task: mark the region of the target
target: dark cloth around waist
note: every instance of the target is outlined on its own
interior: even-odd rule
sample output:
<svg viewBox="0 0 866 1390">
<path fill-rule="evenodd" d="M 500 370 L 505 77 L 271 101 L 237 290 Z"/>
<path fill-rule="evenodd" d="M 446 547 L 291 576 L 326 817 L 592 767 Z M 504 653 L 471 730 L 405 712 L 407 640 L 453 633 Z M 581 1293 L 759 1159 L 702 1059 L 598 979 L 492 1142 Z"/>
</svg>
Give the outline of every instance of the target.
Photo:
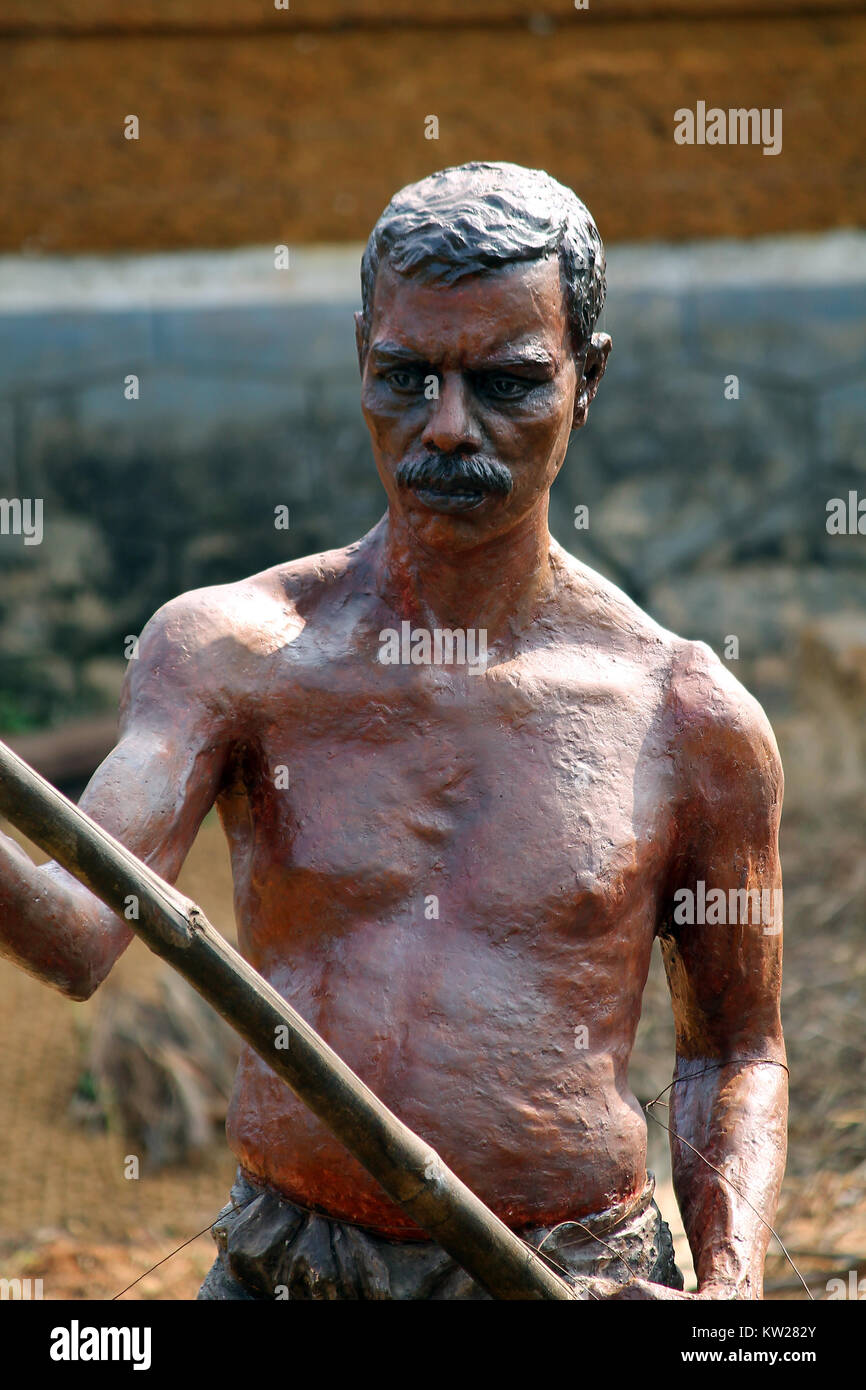
<svg viewBox="0 0 866 1390">
<path fill-rule="evenodd" d="M 432 1242 L 393 1241 L 356 1226 L 303 1209 L 271 1189 L 250 1181 L 239 1169 L 229 1201 L 211 1228 L 219 1253 L 198 1294 L 200 1300 L 489 1300 L 490 1296 L 442 1248 Z M 622 1283 L 635 1276 L 679 1290 L 684 1281 L 675 1263 L 672 1238 L 654 1199 L 654 1180 L 651 1173 L 640 1196 L 607 1212 L 523 1232 L 523 1237 L 568 1276 L 613 1278 Z"/>
</svg>

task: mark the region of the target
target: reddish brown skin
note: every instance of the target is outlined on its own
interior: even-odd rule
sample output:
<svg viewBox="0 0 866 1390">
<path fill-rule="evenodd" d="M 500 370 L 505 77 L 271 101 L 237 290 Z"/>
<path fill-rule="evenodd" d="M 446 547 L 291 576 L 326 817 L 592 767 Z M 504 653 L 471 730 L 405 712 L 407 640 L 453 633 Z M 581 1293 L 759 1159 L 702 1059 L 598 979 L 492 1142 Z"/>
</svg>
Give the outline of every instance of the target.
<svg viewBox="0 0 866 1390">
<path fill-rule="evenodd" d="M 81 806 L 169 880 L 174 880 L 206 812 L 216 801 L 231 848 L 241 949 L 255 966 L 326 1038 L 372 1088 L 514 1229 L 579 1217 L 636 1194 L 645 1181 L 646 1125 L 627 1075 L 654 938 L 661 936 L 676 1019 L 677 1075 L 671 1125 L 718 1169 L 737 1163 L 736 1192 L 683 1145 L 673 1144 L 675 1185 L 699 1274 L 699 1298 L 759 1298 L 768 1231 L 775 1209 L 785 1158 L 786 1084 L 784 1062 L 779 1006 L 782 938 L 756 927 L 672 926 L 673 891 L 702 879 L 713 887 L 777 887 L 782 773 L 773 735 L 760 708 L 704 645 L 677 639 L 549 537 L 548 492 L 599 385 L 611 341 L 602 334 L 574 358 L 555 257 L 438 286 L 379 270 L 368 351 L 358 330 L 363 404 L 389 512 L 359 543 L 174 599 L 148 623 L 124 690 L 120 742 L 89 784 Z M 418 1229 L 252 1052 L 244 1050 L 231 1105 L 228 1138 L 244 1169 L 301 1203 L 390 1236 L 420 1237 Z M 90 996 L 130 941 L 130 931 L 55 864 L 40 870 L 4 839 L 0 901 L 4 953 L 77 1000 Z M 429 450 L 486 454 L 511 468 L 514 491 L 459 516 L 433 513 L 393 481 L 401 458 Z M 489 668 L 379 665 L 380 630 L 412 626 L 487 629 Z M 441 381 L 433 401 L 380 357 L 382 343 L 398 343 Z M 502 354 L 528 344 L 540 360 L 525 395 L 507 401 Z M 439 920 L 424 915 L 429 894 L 439 897 Z M 287 791 L 273 782 L 279 764 L 290 770 Z M 588 1048 L 574 1046 L 577 1026 L 588 1027 Z"/>
</svg>

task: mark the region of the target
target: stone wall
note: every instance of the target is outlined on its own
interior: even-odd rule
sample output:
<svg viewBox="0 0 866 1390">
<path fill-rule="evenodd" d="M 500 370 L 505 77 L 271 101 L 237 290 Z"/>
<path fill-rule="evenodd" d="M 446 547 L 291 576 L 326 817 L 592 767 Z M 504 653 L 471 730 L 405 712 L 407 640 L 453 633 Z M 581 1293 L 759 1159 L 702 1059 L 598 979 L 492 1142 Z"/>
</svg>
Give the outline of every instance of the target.
<svg viewBox="0 0 866 1390">
<path fill-rule="evenodd" d="M 866 57 L 864 0 L 591 0 L 579 11 L 572 0 L 307 0 L 277 10 L 272 0 L 84 0 L 4 0 L 0 15 L 3 109 L 0 125 L 0 184 L 6 193 L 0 250 L 53 253 L 347 241 L 364 237 L 395 188 L 448 164 L 493 157 L 545 168 L 578 191 L 592 209 L 607 240 L 744 236 L 863 225 L 866 189 L 862 173 L 862 74 Z M 674 112 L 700 103 L 721 108 L 780 109 L 783 119 L 783 150 L 771 158 L 754 146 L 676 145 Z M 124 138 L 128 114 L 140 122 L 136 140 Z"/>
<path fill-rule="evenodd" d="M 189 587 L 233 579 L 283 559 L 351 541 L 377 520 L 385 505 L 360 412 L 351 315 L 358 302 L 358 246 L 298 252 L 289 271 L 276 273 L 270 247 L 223 254 L 126 258 L 0 259 L 0 498 L 43 498 L 43 543 L 25 546 L 23 535 L 0 535 L 0 728 L 9 733 L 114 706 L 125 644 L 160 603 Z M 552 528 L 559 541 L 618 582 L 662 622 L 721 651 L 730 635 L 739 638 L 739 675 L 757 685 L 763 698 L 784 706 L 807 628 L 814 666 L 816 630 L 834 614 L 866 612 L 866 535 L 827 534 L 827 501 L 866 492 L 866 237 L 840 234 L 752 242 L 610 248 L 606 328 L 615 340 L 606 380 L 553 492 Z M 290 508 L 290 530 L 275 529 L 274 508 Z M 124 383 L 132 373 L 139 378 L 139 399 L 126 399 Z M 575 507 L 588 507 L 588 527 L 575 530 Z"/>
</svg>

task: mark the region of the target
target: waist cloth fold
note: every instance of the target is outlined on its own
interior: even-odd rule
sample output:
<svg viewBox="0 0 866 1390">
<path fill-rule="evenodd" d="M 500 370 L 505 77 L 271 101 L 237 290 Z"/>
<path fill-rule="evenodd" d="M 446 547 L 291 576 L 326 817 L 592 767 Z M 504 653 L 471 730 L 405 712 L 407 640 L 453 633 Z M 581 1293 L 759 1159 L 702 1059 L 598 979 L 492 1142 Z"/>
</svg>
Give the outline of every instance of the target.
<svg viewBox="0 0 866 1390">
<path fill-rule="evenodd" d="M 398 1241 L 302 1208 L 274 1190 L 259 1184 L 239 1169 L 227 1203 L 212 1228 L 218 1254 L 197 1296 L 201 1300 L 490 1300 L 490 1295 L 442 1249 L 432 1241 Z M 636 1276 L 678 1290 L 683 1288 L 683 1277 L 675 1263 L 672 1237 L 654 1199 L 655 1180 L 650 1172 L 639 1196 L 601 1212 L 551 1226 L 530 1228 L 519 1233 L 568 1278 L 608 1278 L 623 1283 Z"/>
</svg>

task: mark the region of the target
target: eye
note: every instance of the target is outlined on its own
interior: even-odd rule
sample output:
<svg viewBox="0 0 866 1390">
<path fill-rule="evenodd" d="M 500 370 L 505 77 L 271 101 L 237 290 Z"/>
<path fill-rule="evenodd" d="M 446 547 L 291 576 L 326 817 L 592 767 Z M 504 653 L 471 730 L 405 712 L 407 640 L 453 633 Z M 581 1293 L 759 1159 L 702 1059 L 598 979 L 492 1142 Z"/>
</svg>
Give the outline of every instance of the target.
<svg viewBox="0 0 866 1390">
<path fill-rule="evenodd" d="M 522 399 L 533 387 L 534 383 L 520 378 L 505 376 L 491 376 L 483 380 L 482 386 L 486 393 L 496 399 L 507 401 Z"/>
<path fill-rule="evenodd" d="M 388 371 L 385 376 L 386 381 L 395 390 L 402 393 L 410 393 L 419 389 L 419 374 L 408 368 L 395 368 Z"/>
</svg>

